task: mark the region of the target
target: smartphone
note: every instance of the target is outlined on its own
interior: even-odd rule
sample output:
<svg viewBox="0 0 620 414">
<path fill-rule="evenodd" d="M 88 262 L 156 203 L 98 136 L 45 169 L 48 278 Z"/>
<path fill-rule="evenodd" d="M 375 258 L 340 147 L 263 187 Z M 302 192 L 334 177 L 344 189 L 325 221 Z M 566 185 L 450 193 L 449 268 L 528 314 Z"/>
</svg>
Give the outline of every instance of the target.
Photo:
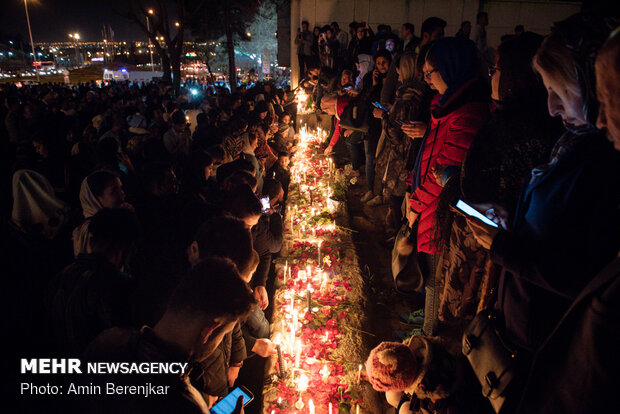
<svg viewBox="0 0 620 414">
<path fill-rule="evenodd" d="M 497 228 L 498 224 L 493 221 L 477 210 L 472 207 L 461 200 L 459 200 L 455 206 L 459 210 L 466 214 L 466 215 L 474 217 L 482 221 L 486 224 L 493 227 Z"/>
<path fill-rule="evenodd" d="M 375 101 L 374 103 L 373 101 L 373 105 L 378 108 L 387 112 L 388 112 L 388 109 L 384 107 L 381 103 Z"/>
<path fill-rule="evenodd" d="M 210 410 L 211 413 L 220 414 L 231 414 L 234 410 L 236 406 L 237 401 L 240 396 L 243 396 L 243 403 L 244 407 L 254 399 L 253 395 L 248 389 L 243 386 L 239 386 L 231 390 L 233 391 L 213 406 Z"/>
<path fill-rule="evenodd" d="M 267 213 L 271 206 L 270 205 L 269 197 L 264 197 L 260 199 L 262 206 L 262 211 L 263 213 Z"/>
<path fill-rule="evenodd" d="M 351 86 L 348 86 L 343 89 L 345 90 L 351 90 L 355 87 Z"/>
</svg>

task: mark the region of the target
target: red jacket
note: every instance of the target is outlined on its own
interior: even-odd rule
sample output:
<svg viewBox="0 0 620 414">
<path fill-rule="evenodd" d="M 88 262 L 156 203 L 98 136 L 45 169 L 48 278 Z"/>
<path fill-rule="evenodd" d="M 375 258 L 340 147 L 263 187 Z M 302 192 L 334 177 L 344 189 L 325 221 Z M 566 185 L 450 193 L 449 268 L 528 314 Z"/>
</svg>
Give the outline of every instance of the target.
<svg viewBox="0 0 620 414">
<path fill-rule="evenodd" d="M 440 165 L 460 166 L 477 132 L 489 117 L 489 101 L 486 89 L 477 79 L 472 79 L 465 84 L 450 97 L 443 106 L 437 107 L 441 95 L 437 94 L 431 102 L 431 120 L 424 146 L 421 150 L 421 157 L 419 186 L 413 191 L 409 202 L 414 211 L 419 213 L 418 222 L 417 245 L 418 251 L 430 254 L 439 254 L 440 248 L 433 242 L 435 230 L 435 213 L 438 197 L 443 187 L 437 183 L 435 178 L 431 171 L 433 167 Z M 417 173 L 414 168 L 413 174 Z"/>
</svg>

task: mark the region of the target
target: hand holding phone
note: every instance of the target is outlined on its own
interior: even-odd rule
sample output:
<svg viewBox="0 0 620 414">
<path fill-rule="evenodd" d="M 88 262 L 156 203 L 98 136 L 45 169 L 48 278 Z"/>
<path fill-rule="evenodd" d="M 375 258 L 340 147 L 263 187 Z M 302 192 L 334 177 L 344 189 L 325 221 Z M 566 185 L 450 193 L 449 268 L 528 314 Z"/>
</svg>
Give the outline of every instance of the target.
<svg viewBox="0 0 620 414">
<path fill-rule="evenodd" d="M 262 206 L 262 212 L 265 213 L 269 212 L 269 211 L 271 207 L 269 198 L 268 196 L 260 199 Z"/>
<path fill-rule="evenodd" d="M 458 200 L 455 206 L 455 208 L 463 213 L 467 216 L 474 217 L 486 224 L 497 229 L 499 225 L 487 217 L 479 211 L 467 204 L 462 200 Z"/>
<path fill-rule="evenodd" d="M 243 413 L 243 407 L 253 400 L 253 395 L 245 386 L 239 386 L 234 389 L 225 397 L 213 406 L 210 410 L 211 413 L 218 414 L 238 414 Z M 240 405 L 240 399 L 242 402 Z"/>
<path fill-rule="evenodd" d="M 372 103 L 375 107 L 380 109 L 386 112 L 388 112 L 388 109 L 386 108 L 380 103 L 376 101 Z"/>
</svg>

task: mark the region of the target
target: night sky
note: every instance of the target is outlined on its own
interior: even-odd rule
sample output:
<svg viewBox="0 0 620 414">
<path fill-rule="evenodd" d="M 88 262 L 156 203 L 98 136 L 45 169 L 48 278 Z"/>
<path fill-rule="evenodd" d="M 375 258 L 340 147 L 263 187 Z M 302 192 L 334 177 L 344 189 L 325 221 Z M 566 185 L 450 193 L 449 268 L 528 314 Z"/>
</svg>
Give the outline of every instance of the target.
<svg viewBox="0 0 620 414">
<path fill-rule="evenodd" d="M 34 42 L 67 41 L 69 32 L 79 32 L 83 41 L 101 41 L 101 28 L 103 24 L 110 24 L 115 34 L 115 39 L 120 41 L 139 40 L 144 36 L 136 25 L 127 19 L 127 0 L 28 0 L 28 8 L 30 16 Z M 2 8 L 0 12 L 0 31 L 7 35 L 21 33 L 25 40 L 29 39 L 23 0 L 2 0 Z"/>
</svg>

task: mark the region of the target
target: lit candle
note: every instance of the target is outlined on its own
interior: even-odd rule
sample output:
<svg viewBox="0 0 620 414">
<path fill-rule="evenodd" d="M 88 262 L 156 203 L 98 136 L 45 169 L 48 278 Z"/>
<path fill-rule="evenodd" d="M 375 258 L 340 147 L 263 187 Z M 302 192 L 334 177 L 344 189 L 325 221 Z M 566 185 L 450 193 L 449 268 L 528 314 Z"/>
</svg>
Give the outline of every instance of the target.
<svg viewBox="0 0 620 414">
<path fill-rule="evenodd" d="M 298 368 L 300 367 L 301 347 L 301 341 L 299 340 L 297 340 L 295 346 L 295 352 L 296 350 L 295 359 L 295 367 Z"/>
<path fill-rule="evenodd" d="M 295 331 L 296 329 L 298 315 L 297 317 L 297 311 L 295 310 L 293 310 L 293 320 L 291 328 L 291 349 L 294 349 L 296 333 Z"/>
<path fill-rule="evenodd" d="M 326 366 L 328 365 L 324 365 L 320 372 L 322 377 L 323 381 L 325 381 L 328 379 L 330 372 L 328 367 Z"/>
<path fill-rule="evenodd" d="M 298 389 L 301 392 L 305 392 L 308 388 L 309 382 L 309 378 L 304 374 L 300 374 L 298 378 L 298 383 L 297 381 Z"/>
<path fill-rule="evenodd" d="M 310 414 L 315 414 L 315 407 L 312 399 L 310 399 L 308 403 L 309 413 Z"/>
<path fill-rule="evenodd" d="M 299 400 L 295 403 L 295 407 L 299 410 L 303 409 L 304 405 L 300 394 Z"/>
<path fill-rule="evenodd" d="M 333 406 L 331 402 L 329 402 L 328 409 L 328 414 L 332 414 Z"/>
<path fill-rule="evenodd" d="M 312 274 L 310 265 L 307 265 L 306 268 L 306 272 L 305 277 L 306 275 L 306 281 L 307 279 L 312 277 Z"/>
<path fill-rule="evenodd" d="M 357 404 L 356 409 L 356 414 L 359 414 L 360 410 L 360 408 L 359 404 Z"/>
<path fill-rule="evenodd" d="M 362 364 L 359 364 L 358 368 L 357 379 L 357 384 L 359 385 L 361 380 L 361 376 Z"/>
</svg>

